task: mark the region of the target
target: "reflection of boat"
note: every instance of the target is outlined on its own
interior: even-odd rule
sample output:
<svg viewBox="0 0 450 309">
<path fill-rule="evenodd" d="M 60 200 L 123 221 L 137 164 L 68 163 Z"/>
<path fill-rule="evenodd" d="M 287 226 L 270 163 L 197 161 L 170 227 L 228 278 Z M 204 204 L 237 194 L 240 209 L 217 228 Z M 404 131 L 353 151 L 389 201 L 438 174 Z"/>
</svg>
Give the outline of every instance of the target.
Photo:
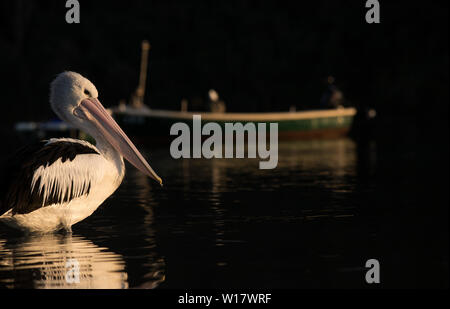
<svg viewBox="0 0 450 309">
<path fill-rule="evenodd" d="M 222 113 L 155 110 L 142 106 L 137 108 L 129 106 L 120 106 L 112 109 L 114 117 L 121 127 L 129 134 L 137 138 L 146 139 L 163 139 L 172 140 L 174 136 L 170 136 L 170 129 L 171 125 L 177 122 L 183 122 L 192 127 L 193 115 L 201 115 L 202 123 L 211 122 L 215 122 L 222 126 L 226 123 L 236 123 L 238 122 L 243 124 L 251 122 L 256 123 L 278 123 L 279 139 L 300 139 L 323 138 L 331 138 L 346 135 L 349 131 L 356 113 L 356 109 L 350 108 L 288 112 L 264 113 Z"/>
</svg>

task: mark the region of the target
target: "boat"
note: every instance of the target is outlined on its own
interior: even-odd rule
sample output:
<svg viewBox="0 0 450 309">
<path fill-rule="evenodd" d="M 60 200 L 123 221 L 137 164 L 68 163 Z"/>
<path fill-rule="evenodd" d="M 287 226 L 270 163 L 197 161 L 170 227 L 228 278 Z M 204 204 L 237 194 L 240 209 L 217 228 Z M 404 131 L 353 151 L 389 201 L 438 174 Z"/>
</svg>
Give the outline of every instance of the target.
<svg viewBox="0 0 450 309">
<path fill-rule="evenodd" d="M 226 123 L 241 123 L 244 125 L 247 123 L 266 123 L 268 128 L 270 123 L 278 123 L 278 140 L 294 140 L 328 138 L 335 138 L 347 135 L 352 125 L 354 117 L 356 114 L 356 109 L 352 107 L 332 109 L 263 113 L 233 113 L 227 112 L 223 113 L 207 112 L 161 110 L 151 109 L 145 106 L 135 107 L 126 105 L 117 107 L 111 109 L 113 116 L 118 123 L 128 134 L 141 141 L 172 140 L 174 137 L 170 135 L 170 129 L 172 125 L 178 122 L 186 123 L 190 127 L 192 127 L 193 115 L 200 115 L 202 124 L 209 122 L 214 122 L 219 124 L 223 128 Z"/>
<path fill-rule="evenodd" d="M 218 93 L 214 89 L 209 90 L 210 112 L 187 111 L 188 102 L 185 98 L 181 102 L 181 107 L 180 111 L 151 109 L 144 102 L 145 88 L 147 73 L 147 61 L 150 44 L 143 40 L 142 45 L 140 74 L 138 87 L 133 94 L 129 104 L 122 103 L 110 110 L 117 123 L 130 135 L 139 142 L 154 141 L 171 141 L 174 137 L 170 135 L 170 127 L 177 122 L 184 122 L 191 128 L 194 115 L 200 115 L 202 124 L 212 122 L 218 123 L 223 128 L 226 123 L 243 123 L 265 123 L 268 129 L 270 123 L 278 123 L 278 139 L 283 140 L 311 139 L 322 138 L 334 138 L 346 135 L 350 130 L 356 112 L 355 108 L 350 107 L 346 108 L 340 107 L 331 109 L 298 111 L 293 110 L 284 112 L 238 113 L 225 112 L 225 103 L 219 99 Z"/>
</svg>

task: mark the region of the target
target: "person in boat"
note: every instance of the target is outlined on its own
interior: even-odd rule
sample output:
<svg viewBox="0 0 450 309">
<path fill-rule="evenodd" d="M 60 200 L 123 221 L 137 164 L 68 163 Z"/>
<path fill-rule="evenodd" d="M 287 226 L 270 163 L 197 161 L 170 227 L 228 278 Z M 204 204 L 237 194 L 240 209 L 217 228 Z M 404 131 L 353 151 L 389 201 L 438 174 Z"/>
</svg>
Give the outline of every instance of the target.
<svg viewBox="0 0 450 309">
<path fill-rule="evenodd" d="M 344 97 L 342 92 L 334 83 L 335 80 L 333 76 L 329 76 L 327 79 L 327 89 L 323 95 L 322 95 L 320 103 L 321 108 L 326 109 L 330 109 L 337 108 L 343 105 L 344 101 Z"/>
<path fill-rule="evenodd" d="M 226 108 L 225 103 L 224 101 L 220 99 L 218 93 L 214 89 L 210 89 L 208 93 L 209 99 L 209 106 L 210 112 L 217 113 L 222 113 L 226 112 Z"/>
</svg>

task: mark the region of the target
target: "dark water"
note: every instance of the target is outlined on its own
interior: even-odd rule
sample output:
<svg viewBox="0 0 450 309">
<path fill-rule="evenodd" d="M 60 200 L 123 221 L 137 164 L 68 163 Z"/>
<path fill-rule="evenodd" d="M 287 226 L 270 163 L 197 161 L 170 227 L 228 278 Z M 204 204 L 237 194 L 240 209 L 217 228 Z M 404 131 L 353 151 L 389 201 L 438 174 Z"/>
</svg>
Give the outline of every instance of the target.
<svg viewBox="0 0 450 309">
<path fill-rule="evenodd" d="M 428 242 L 422 230 L 441 215 L 433 205 L 418 205 L 415 194 L 416 182 L 414 164 L 414 151 L 409 148 L 386 147 L 373 141 L 360 144 L 349 138 L 335 140 L 280 144 L 278 168 L 271 170 L 258 170 L 259 159 L 172 160 L 167 148 L 154 149 L 148 153 L 152 165 L 165 182 L 163 189 L 129 165 L 123 185 L 93 215 L 73 227 L 73 235 L 20 236 L 1 229 L 0 236 L 0 287 L 69 288 L 199 288 L 222 287 L 311 288 L 448 286 L 448 251 L 441 252 L 440 229 L 436 230 L 432 242 Z M 365 282 L 365 262 L 373 258 L 378 259 L 381 267 L 381 283 L 376 287 Z M 75 259 L 80 271 L 79 283 L 66 282 L 66 274 Z M 430 220 L 420 221 L 424 215 L 431 216 Z"/>
</svg>

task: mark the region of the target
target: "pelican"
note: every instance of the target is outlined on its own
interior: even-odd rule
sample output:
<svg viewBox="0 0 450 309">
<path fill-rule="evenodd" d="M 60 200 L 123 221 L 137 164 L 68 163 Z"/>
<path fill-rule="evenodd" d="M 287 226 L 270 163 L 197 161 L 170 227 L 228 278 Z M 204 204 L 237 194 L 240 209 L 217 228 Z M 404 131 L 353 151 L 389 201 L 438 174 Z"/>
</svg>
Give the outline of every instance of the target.
<svg viewBox="0 0 450 309">
<path fill-rule="evenodd" d="M 120 185 L 125 175 L 124 157 L 139 170 L 162 185 L 162 181 L 123 131 L 99 101 L 97 88 L 87 79 L 75 72 L 63 72 L 56 77 L 50 88 L 50 106 L 60 119 L 92 136 L 96 141 L 95 146 L 85 141 L 68 138 L 53 138 L 29 145 L 19 150 L 8 164 L 7 172 L 2 175 L 5 179 L 0 189 L 2 194 L 0 204 L 0 222 L 26 232 L 46 233 L 62 230 L 70 232 L 73 225 L 91 215 Z"/>
</svg>

